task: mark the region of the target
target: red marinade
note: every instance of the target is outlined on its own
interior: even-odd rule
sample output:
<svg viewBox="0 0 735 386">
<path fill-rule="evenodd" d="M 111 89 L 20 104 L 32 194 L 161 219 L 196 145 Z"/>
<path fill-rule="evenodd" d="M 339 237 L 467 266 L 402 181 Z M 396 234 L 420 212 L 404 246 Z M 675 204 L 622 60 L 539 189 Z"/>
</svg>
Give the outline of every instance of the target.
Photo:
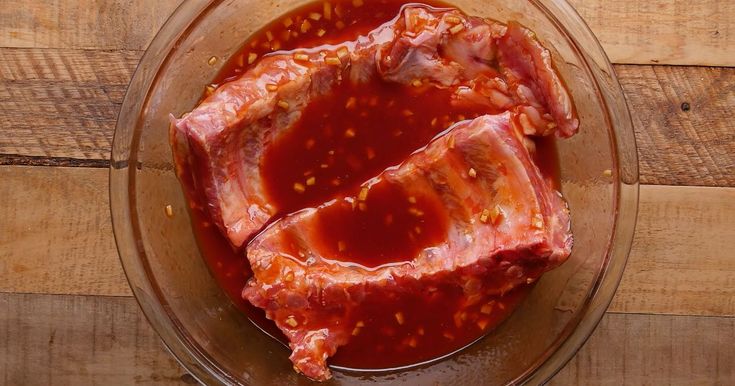
<svg viewBox="0 0 735 386">
<path fill-rule="evenodd" d="M 455 122 L 497 112 L 486 109 L 458 109 L 449 104 L 450 92 L 422 86 L 403 86 L 375 81 L 357 86 L 345 82 L 328 95 L 310 103 L 296 127 L 269 147 L 260 166 L 267 192 L 279 211 L 278 218 L 295 210 L 315 206 L 338 197 L 360 197 L 360 185 L 386 168 L 396 165 Z M 412 294 L 396 304 L 369 299 L 361 309 L 359 319 L 366 320 L 366 326 L 330 360 L 331 364 L 355 369 L 390 368 L 423 362 L 455 351 L 475 341 L 508 317 L 533 286 L 529 285 L 469 308 L 461 306 L 465 296 L 455 288 L 440 288 L 435 292 Z M 366 205 L 369 210 L 361 211 L 336 207 L 324 213 L 319 222 L 321 242 L 331 247 L 334 259 L 371 267 L 410 260 L 419 250 L 445 241 L 446 221 L 435 207 L 437 203 L 417 197 L 406 197 L 384 185 L 364 201 L 355 200 L 354 205 Z M 362 0 L 330 2 L 331 16 L 326 13 L 322 2 L 310 4 L 283 15 L 252 36 L 238 53 L 231 57 L 206 91 L 206 97 L 217 85 L 239 76 L 261 57 L 275 51 L 310 47 L 352 39 L 371 30 L 394 17 L 406 2 L 399 0 L 375 0 L 363 5 Z M 238 307 L 259 327 L 282 342 L 287 341 L 273 323 L 265 318 L 264 312 L 242 299 L 241 292 L 251 274 L 247 261 L 240 251 L 234 251 L 227 240 L 211 223 L 204 209 L 203 196 L 190 197 L 194 230 L 203 256 L 218 283 Z M 534 139 L 536 146 L 535 160 L 543 175 L 557 187 L 559 175 L 554 138 Z M 422 216 L 388 216 L 393 213 L 406 213 L 410 207 L 420 211 Z M 440 8 L 447 5 L 433 1 L 428 4 Z"/>
</svg>

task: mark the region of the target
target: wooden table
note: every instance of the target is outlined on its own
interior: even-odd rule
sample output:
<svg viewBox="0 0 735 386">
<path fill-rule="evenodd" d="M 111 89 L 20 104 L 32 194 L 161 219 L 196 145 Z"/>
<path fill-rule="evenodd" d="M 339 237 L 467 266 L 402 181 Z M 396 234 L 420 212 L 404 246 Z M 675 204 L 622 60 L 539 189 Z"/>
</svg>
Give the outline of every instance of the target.
<svg viewBox="0 0 735 386">
<path fill-rule="evenodd" d="M 115 249 L 109 216 L 107 166 L 115 119 L 127 85 L 144 48 L 181 0 L 61 0 L 0 0 L 0 385 L 56 384 L 178 384 L 195 382 L 169 355 L 143 317 L 127 285 Z M 715 0 L 573 0 L 600 39 L 616 66 L 632 112 L 640 156 L 641 192 L 640 213 L 633 250 L 618 294 L 600 326 L 574 359 L 554 378 L 554 384 L 724 384 L 735 385 L 735 125 L 735 67 L 735 35 L 735 1 Z"/>
</svg>

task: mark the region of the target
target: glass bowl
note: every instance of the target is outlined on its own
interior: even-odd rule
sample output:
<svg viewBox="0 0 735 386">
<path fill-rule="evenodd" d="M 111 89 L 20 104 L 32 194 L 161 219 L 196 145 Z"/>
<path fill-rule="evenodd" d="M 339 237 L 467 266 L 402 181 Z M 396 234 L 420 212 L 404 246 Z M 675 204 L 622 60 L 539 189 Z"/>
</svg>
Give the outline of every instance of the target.
<svg viewBox="0 0 735 386">
<path fill-rule="evenodd" d="M 111 158 L 110 187 L 112 217 L 117 246 L 128 280 L 143 312 L 171 352 L 192 375 L 205 384 L 310 384 L 309 380 L 293 372 L 287 349 L 252 325 L 219 288 L 202 259 L 192 229 L 185 199 L 173 168 L 168 138 L 169 112 L 177 116 L 193 109 L 205 86 L 246 38 L 283 12 L 307 2 L 303 0 L 185 0 L 159 32 L 144 55 L 131 82 L 118 119 Z M 542 383 L 551 377 L 577 352 L 599 322 L 611 300 L 622 275 L 634 232 L 638 197 L 637 155 L 631 121 L 617 77 L 596 38 L 571 6 L 563 0 L 502 1 L 496 0 L 458 0 L 451 2 L 467 13 L 503 21 L 516 20 L 535 31 L 549 49 L 575 100 L 581 122 L 580 134 L 558 143 L 563 192 L 570 205 L 575 243 L 572 255 L 563 266 L 545 275 L 524 302 L 500 327 L 475 344 L 446 359 L 430 365 L 385 373 L 352 373 L 339 370 L 328 384 L 475 384 Z M 165 206 L 172 206 L 174 217 L 166 216 Z M 213 66 L 210 57 L 219 58 Z"/>
</svg>

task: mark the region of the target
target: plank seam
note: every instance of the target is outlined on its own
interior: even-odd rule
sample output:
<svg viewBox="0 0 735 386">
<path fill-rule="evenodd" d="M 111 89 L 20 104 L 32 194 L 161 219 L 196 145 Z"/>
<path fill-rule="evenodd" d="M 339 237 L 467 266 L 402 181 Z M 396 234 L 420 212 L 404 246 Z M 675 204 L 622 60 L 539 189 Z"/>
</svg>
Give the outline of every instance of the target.
<svg viewBox="0 0 735 386">
<path fill-rule="evenodd" d="M 101 168 L 108 168 L 110 164 L 110 161 L 105 159 L 83 159 L 68 157 L 35 156 L 14 154 L 0 154 L 0 165 L 5 166 L 39 166 L 62 167 L 78 167 Z"/>
</svg>

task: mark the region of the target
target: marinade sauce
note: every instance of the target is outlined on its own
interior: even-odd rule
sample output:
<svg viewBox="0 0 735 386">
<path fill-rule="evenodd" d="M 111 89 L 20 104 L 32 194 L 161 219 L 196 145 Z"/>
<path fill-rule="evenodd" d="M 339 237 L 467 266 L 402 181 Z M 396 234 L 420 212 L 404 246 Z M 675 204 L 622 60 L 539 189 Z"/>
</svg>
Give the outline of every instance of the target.
<svg viewBox="0 0 735 386">
<path fill-rule="evenodd" d="M 371 187 L 365 183 L 387 168 L 398 165 L 412 153 L 426 145 L 437 135 L 456 122 L 498 112 L 485 109 L 457 108 L 450 103 L 451 92 L 424 85 L 401 85 L 374 81 L 358 85 L 343 81 L 330 93 L 311 102 L 295 126 L 269 146 L 261 161 L 261 172 L 268 195 L 281 216 L 303 208 L 315 207 L 331 200 L 337 201 L 320 215 L 318 226 L 323 249 L 330 258 L 370 268 L 411 260 L 422 249 L 443 242 L 446 237 L 447 219 L 442 204 L 423 197 L 408 196 L 399 188 L 383 182 Z M 447 287 L 408 291 L 405 298 L 388 300 L 368 297 L 360 308 L 358 318 L 363 321 L 356 329 L 350 342 L 339 349 L 329 364 L 354 369 L 394 368 L 427 361 L 453 352 L 475 341 L 503 321 L 526 295 L 532 286 L 520 287 L 502 296 L 487 296 L 469 305 L 460 287 Z M 275 51 L 305 48 L 351 40 L 394 18 L 406 2 L 398 0 L 353 0 L 311 3 L 285 14 L 250 37 L 236 54 L 232 56 L 205 92 L 206 97 L 219 85 L 237 77 L 264 56 Z M 203 197 L 190 197 L 194 229 L 203 255 L 215 279 L 238 307 L 259 327 L 283 342 L 287 341 L 272 322 L 266 319 L 263 312 L 242 299 L 241 292 L 251 274 L 243 251 L 234 251 L 203 209 Z M 554 140 L 546 138 L 536 141 L 535 161 L 547 179 L 558 188 L 558 164 Z M 429 5 L 442 8 L 448 5 L 432 1 Z"/>
</svg>

